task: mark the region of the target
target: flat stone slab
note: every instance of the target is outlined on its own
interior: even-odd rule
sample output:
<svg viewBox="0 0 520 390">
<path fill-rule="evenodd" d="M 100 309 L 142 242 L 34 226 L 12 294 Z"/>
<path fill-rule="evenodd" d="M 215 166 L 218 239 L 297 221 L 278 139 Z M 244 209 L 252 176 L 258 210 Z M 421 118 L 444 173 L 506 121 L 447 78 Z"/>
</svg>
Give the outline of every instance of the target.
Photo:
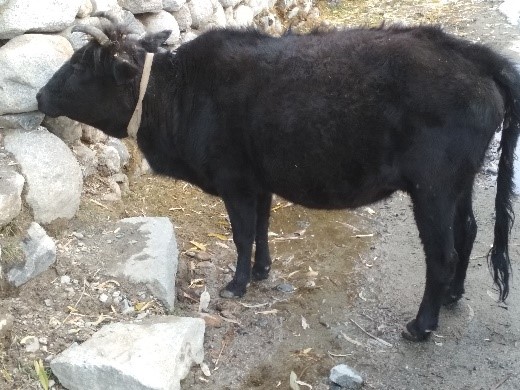
<svg viewBox="0 0 520 390">
<path fill-rule="evenodd" d="M 178 249 L 173 227 L 169 219 L 165 217 L 134 217 L 121 220 L 119 224 L 122 244 L 118 244 L 122 251 L 116 257 L 108 273 L 116 277 L 122 276 L 135 283 L 144 283 L 155 296 L 169 309 L 173 309 L 175 300 L 175 280 L 177 272 L 178 258 Z"/>
<path fill-rule="evenodd" d="M 105 326 L 88 340 L 80 345 L 76 343 L 58 355 L 51 363 L 51 369 L 63 386 L 70 390 L 176 390 L 180 389 L 180 382 L 188 373 L 193 363 L 200 364 L 204 359 L 203 344 L 205 327 L 203 319 L 168 316 L 152 318 L 142 322 L 129 324 L 116 323 Z"/>
</svg>

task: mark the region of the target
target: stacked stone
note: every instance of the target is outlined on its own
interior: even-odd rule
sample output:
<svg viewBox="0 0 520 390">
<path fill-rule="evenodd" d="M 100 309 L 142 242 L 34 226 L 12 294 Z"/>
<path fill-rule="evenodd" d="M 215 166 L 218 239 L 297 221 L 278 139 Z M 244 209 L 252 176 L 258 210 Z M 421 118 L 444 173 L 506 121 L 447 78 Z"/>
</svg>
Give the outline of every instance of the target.
<svg viewBox="0 0 520 390">
<path fill-rule="evenodd" d="M 141 34 L 171 29 L 172 33 L 166 44 L 170 49 L 190 40 L 208 29 L 229 26 L 239 28 L 255 26 L 273 35 L 282 34 L 283 25 L 279 15 L 294 28 L 306 18 L 317 17 L 317 9 L 312 7 L 312 0 L 37 0 L 0 0 L 0 106 L 0 227 L 12 221 L 21 211 L 23 195 L 37 223 L 49 223 L 59 218 L 72 218 L 78 210 L 84 178 L 96 173 L 106 177 L 112 192 L 104 196 L 107 201 L 118 200 L 127 187 L 128 179 L 121 170 L 129 162 L 129 154 L 125 144 L 118 140 L 104 136 L 97 130 L 64 117 L 46 118 L 37 110 L 36 93 L 71 55 L 87 42 L 85 34 L 70 32 L 73 26 L 79 24 L 99 25 L 99 19 L 91 15 L 100 11 L 110 11 Z"/>
</svg>

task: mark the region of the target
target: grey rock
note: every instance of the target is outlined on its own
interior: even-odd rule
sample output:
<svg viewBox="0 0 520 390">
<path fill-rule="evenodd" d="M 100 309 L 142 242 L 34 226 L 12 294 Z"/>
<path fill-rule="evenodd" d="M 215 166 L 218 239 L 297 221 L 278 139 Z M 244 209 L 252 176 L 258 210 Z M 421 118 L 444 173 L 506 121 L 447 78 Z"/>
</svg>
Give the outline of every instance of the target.
<svg viewBox="0 0 520 390">
<path fill-rule="evenodd" d="M 14 318 L 11 314 L 7 313 L 0 313 L 0 345 L 2 345 L 2 342 L 7 339 L 7 343 L 5 344 L 9 344 L 10 335 L 14 324 Z"/>
<path fill-rule="evenodd" d="M 167 316 L 147 319 L 140 323 L 129 324 L 115 323 L 105 326 L 88 340 L 80 345 L 74 344 L 51 361 L 51 369 L 63 386 L 70 390 L 129 390 L 157 390 L 161 389 L 180 390 L 180 381 L 187 376 L 192 365 L 202 363 L 204 357 L 203 344 L 205 325 L 202 319 Z"/>
<path fill-rule="evenodd" d="M 331 382 L 339 386 L 343 389 L 354 390 L 360 389 L 363 384 L 363 380 L 359 374 L 354 370 L 345 364 L 341 364 L 332 368 L 330 374 L 329 378 Z"/>
<path fill-rule="evenodd" d="M 186 0 L 163 0 L 163 9 L 166 11 L 171 12 L 175 12 L 179 11 L 181 7 L 185 4 L 186 4 Z"/>
<path fill-rule="evenodd" d="M 169 45 L 173 45 L 179 40 L 180 36 L 180 32 L 178 24 L 174 16 L 170 13 L 162 10 L 156 13 L 149 13 L 139 16 L 139 20 L 141 21 L 145 28 L 148 33 L 155 33 L 160 32 L 166 30 L 172 30 L 171 34 L 167 40 L 166 40 L 165 44 Z"/>
<path fill-rule="evenodd" d="M 80 166 L 69 148 L 57 137 L 49 132 L 45 128 L 41 127 L 36 130 L 27 132 L 16 130 L 7 130 L 4 141 L 5 149 L 12 154 L 20 165 L 22 172 L 26 179 L 28 188 L 25 200 L 32 209 L 35 222 L 49 223 L 59 218 L 72 218 L 78 210 L 83 182 Z"/>
<path fill-rule="evenodd" d="M 80 142 L 73 145 L 72 149 L 81 167 L 83 177 L 85 178 L 94 174 L 97 172 L 98 160 L 95 152 L 91 149 Z"/>
<path fill-rule="evenodd" d="M 133 283 L 144 283 L 155 296 L 169 309 L 174 308 L 175 296 L 175 283 L 178 261 L 178 251 L 173 226 L 167 217 L 135 217 L 121 220 L 119 224 L 123 227 L 135 229 L 135 233 L 142 237 L 137 240 L 145 243 L 144 248 L 138 253 L 133 254 L 123 253 L 114 259 L 112 268 L 108 271 L 115 276 L 125 276 Z M 135 237 L 127 238 L 129 241 Z"/>
<path fill-rule="evenodd" d="M 82 133 L 82 127 L 80 123 L 67 117 L 61 116 L 56 118 L 46 117 L 43 122 L 43 126 L 47 128 L 49 131 L 57 136 L 67 144 L 70 145 L 80 140 Z"/>
<path fill-rule="evenodd" d="M 83 129 L 82 133 L 81 140 L 89 144 L 94 144 L 102 142 L 106 142 L 108 140 L 108 136 L 105 134 L 100 130 L 88 125 L 82 124 L 82 129 Z"/>
<path fill-rule="evenodd" d="M 294 292 L 295 291 L 295 287 L 291 284 L 287 283 L 282 283 L 278 285 L 277 284 L 276 289 L 279 291 L 286 293 Z"/>
<path fill-rule="evenodd" d="M 73 52 L 71 45 L 63 36 L 36 34 L 25 34 L 12 39 L 0 48 L 0 86 L 0 114 L 13 114 L 37 110 L 36 93 L 52 76 L 65 61 L 69 59 Z"/>
<path fill-rule="evenodd" d="M 38 111 L 33 111 L 24 113 L 12 114 L 0 115 L 0 128 L 9 129 L 16 129 L 33 130 L 40 126 L 45 116 L 44 114 Z"/>
<path fill-rule="evenodd" d="M 25 259 L 25 263 L 10 270 L 7 274 L 7 278 L 10 283 L 17 287 L 25 283 L 43 272 L 56 261 L 56 247 L 52 239 L 48 236 L 43 228 L 34 221 L 28 229 L 26 237 L 22 241 L 21 246 Z"/>
<path fill-rule="evenodd" d="M 106 145 L 115 148 L 119 155 L 120 159 L 120 163 L 121 167 L 126 167 L 130 160 L 130 155 L 128 149 L 124 143 L 124 142 L 119 139 L 111 137 L 109 137 L 108 142 L 107 140 Z"/>
<path fill-rule="evenodd" d="M 158 12 L 162 10 L 162 0 L 118 0 L 123 9 L 130 11 L 134 14 L 138 14 L 152 12 Z"/>
<path fill-rule="evenodd" d="M 192 0 L 186 4 L 188 4 L 190 10 L 192 21 L 192 27 L 196 29 L 203 28 L 210 20 L 213 13 L 213 6 L 211 0 Z"/>
<path fill-rule="evenodd" d="M 179 28 L 181 32 L 185 32 L 189 30 L 192 24 L 192 20 L 191 15 L 189 8 L 187 4 L 184 4 L 177 12 L 173 12 L 173 16 L 174 16 L 178 24 Z"/>
<path fill-rule="evenodd" d="M 0 166 L 0 226 L 5 225 L 17 217 L 21 210 L 22 202 L 21 195 L 25 181 L 24 177 L 16 172 L 11 166 L 4 167 Z"/>
<path fill-rule="evenodd" d="M 219 0 L 219 1 L 223 7 L 225 9 L 229 7 L 234 7 L 239 4 L 241 0 Z"/>
<path fill-rule="evenodd" d="M 29 31 L 34 32 L 58 32 L 70 25 L 73 21 L 78 12 L 83 0 L 10 0 L 7 5 L 0 9 L 0 39 L 9 39 Z"/>
<path fill-rule="evenodd" d="M 107 177 L 120 172 L 121 166 L 121 160 L 117 149 L 112 146 L 102 144 L 99 145 L 98 162 L 98 170 L 100 174 Z"/>
</svg>

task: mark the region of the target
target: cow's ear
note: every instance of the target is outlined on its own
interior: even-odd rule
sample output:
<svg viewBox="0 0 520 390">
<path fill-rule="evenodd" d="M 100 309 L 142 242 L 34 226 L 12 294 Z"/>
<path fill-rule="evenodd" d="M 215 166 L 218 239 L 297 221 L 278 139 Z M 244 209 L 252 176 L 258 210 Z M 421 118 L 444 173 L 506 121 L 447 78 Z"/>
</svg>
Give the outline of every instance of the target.
<svg viewBox="0 0 520 390">
<path fill-rule="evenodd" d="M 114 61 L 113 73 L 115 79 L 118 84 L 122 84 L 134 78 L 138 72 L 138 68 L 134 65 L 127 61 L 124 60 Z"/>
<path fill-rule="evenodd" d="M 156 33 L 150 33 L 145 35 L 140 41 L 140 42 L 145 50 L 154 54 L 162 44 L 164 44 L 171 34 L 173 32 L 170 30 L 166 30 Z"/>
</svg>

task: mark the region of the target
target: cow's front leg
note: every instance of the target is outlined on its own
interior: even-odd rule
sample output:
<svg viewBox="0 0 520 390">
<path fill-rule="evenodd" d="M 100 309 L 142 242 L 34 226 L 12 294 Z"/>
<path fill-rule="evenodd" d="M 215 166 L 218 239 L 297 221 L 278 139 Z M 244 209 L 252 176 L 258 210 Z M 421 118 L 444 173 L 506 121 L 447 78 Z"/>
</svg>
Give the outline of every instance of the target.
<svg viewBox="0 0 520 390">
<path fill-rule="evenodd" d="M 237 258 L 236 271 L 232 281 L 220 292 L 220 296 L 224 298 L 233 298 L 242 297 L 245 293 L 251 278 L 251 262 L 252 248 L 255 237 L 256 223 L 256 209 L 257 203 L 256 196 L 229 196 L 231 197 L 222 196 L 230 219 L 234 241 L 237 251 Z"/>
<path fill-rule="evenodd" d="M 263 193 L 257 196 L 257 208 L 256 235 L 255 240 L 256 244 L 255 257 L 255 261 L 252 270 L 252 276 L 253 280 L 262 280 L 268 277 L 271 267 L 271 260 L 269 252 L 268 239 L 268 232 L 271 204 L 272 198 L 272 194 L 268 193 Z"/>
</svg>

